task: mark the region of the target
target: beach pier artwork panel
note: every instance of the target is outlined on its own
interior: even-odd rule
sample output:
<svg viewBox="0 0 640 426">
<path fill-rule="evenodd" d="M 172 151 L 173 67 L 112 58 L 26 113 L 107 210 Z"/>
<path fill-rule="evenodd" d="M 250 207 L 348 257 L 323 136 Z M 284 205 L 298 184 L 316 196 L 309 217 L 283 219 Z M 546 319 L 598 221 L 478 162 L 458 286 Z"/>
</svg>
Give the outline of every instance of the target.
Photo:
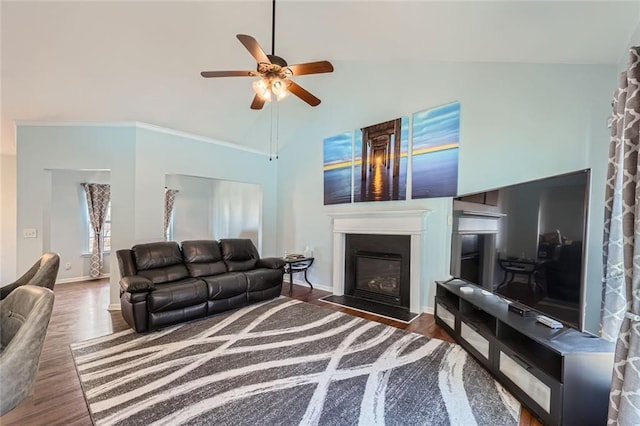
<svg viewBox="0 0 640 426">
<path fill-rule="evenodd" d="M 408 137 L 408 117 L 402 117 L 396 119 L 362 128 L 357 131 L 355 136 L 354 175 L 354 202 L 401 200 L 406 200 Z"/>
<path fill-rule="evenodd" d="M 346 132 L 331 137 L 325 138 L 323 142 L 324 160 L 323 166 L 324 180 L 324 205 L 351 203 L 352 199 L 352 179 L 353 157 L 353 132 Z"/>
<path fill-rule="evenodd" d="M 422 198 L 448 197 L 457 195 L 460 124 L 460 102 L 455 102 L 415 113 L 414 112 L 412 128 L 412 199 Z"/>
</svg>

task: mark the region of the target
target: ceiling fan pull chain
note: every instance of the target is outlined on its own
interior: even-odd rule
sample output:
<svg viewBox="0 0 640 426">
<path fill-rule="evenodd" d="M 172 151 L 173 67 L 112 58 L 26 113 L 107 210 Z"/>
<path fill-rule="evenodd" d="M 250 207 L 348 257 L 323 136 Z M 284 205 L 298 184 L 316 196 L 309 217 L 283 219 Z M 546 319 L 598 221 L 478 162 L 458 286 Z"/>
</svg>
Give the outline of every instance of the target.
<svg viewBox="0 0 640 426">
<path fill-rule="evenodd" d="M 269 157 L 269 161 L 272 161 L 273 147 L 273 108 L 271 108 L 270 113 L 270 138 Z"/>
<path fill-rule="evenodd" d="M 277 110 L 276 115 L 276 153 L 275 151 L 276 160 L 278 160 L 279 156 L 278 157 L 279 147 L 279 102 L 277 102 L 276 105 Z"/>
</svg>

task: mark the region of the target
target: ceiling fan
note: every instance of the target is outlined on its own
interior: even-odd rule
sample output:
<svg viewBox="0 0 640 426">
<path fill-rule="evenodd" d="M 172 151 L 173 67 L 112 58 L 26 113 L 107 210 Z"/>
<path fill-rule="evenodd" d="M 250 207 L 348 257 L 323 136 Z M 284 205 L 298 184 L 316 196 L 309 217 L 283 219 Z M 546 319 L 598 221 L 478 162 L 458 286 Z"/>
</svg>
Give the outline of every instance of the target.
<svg viewBox="0 0 640 426">
<path fill-rule="evenodd" d="M 319 99 L 296 83 L 290 78 L 295 76 L 313 74 L 333 72 L 334 68 L 329 61 L 321 61 L 290 65 L 281 57 L 275 55 L 275 0 L 272 1 L 272 51 L 270 55 L 265 53 L 259 44 L 252 36 L 238 33 L 237 38 L 257 61 L 256 71 L 205 71 L 201 72 L 202 77 L 208 78 L 217 77 L 236 77 L 240 76 L 260 78 L 253 83 L 253 88 L 256 93 L 250 109 L 261 110 L 265 103 L 274 99 L 278 101 L 287 97 L 290 92 L 310 105 L 315 107 L 321 103 Z"/>
</svg>

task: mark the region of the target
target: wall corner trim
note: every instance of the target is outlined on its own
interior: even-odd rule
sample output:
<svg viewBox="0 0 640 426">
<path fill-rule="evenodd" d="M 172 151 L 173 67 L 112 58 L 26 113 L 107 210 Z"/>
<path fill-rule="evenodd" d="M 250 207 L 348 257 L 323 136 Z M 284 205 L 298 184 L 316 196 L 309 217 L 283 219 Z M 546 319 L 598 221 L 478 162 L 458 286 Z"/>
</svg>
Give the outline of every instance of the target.
<svg viewBox="0 0 640 426">
<path fill-rule="evenodd" d="M 143 129 L 204 142 L 242 151 L 248 152 L 268 157 L 270 153 L 251 148 L 234 143 L 220 140 L 183 131 L 138 121 L 113 121 L 115 122 L 106 121 L 102 122 L 98 121 L 39 121 L 15 120 L 15 127 L 45 127 L 49 126 L 54 127 L 127 127 Z"/>
</svg>

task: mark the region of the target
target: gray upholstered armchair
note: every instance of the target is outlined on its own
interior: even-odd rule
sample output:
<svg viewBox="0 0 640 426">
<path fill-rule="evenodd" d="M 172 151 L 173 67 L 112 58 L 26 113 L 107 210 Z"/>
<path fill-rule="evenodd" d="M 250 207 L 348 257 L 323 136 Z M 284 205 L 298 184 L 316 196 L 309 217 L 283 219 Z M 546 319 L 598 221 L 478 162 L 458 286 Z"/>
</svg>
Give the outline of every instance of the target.
<svg viewBox="0 0 640 426">
<path fill-rule="evenodd" d="M 13 283 L 0 287 L 0 300 L 6 298 L 9 293 L 18 287 L 26 284 L 45 287 L 52 290 L 55 283 L 59 267 L 60 258 L 57 253 L 48 252 L 43 254 L 41 258 L 24 274 Z"/>
<path fill-rule="evenodd" d="M 54 292 L 46 288 L 29 285 L 25 285 L 17 288 L 4 299 L 0 303 L 0 416 L 11 410 L 23 400 L 30 392 L 36 379 L 40 356 L 53 307 L 54 299 Z"/>
</svg>

